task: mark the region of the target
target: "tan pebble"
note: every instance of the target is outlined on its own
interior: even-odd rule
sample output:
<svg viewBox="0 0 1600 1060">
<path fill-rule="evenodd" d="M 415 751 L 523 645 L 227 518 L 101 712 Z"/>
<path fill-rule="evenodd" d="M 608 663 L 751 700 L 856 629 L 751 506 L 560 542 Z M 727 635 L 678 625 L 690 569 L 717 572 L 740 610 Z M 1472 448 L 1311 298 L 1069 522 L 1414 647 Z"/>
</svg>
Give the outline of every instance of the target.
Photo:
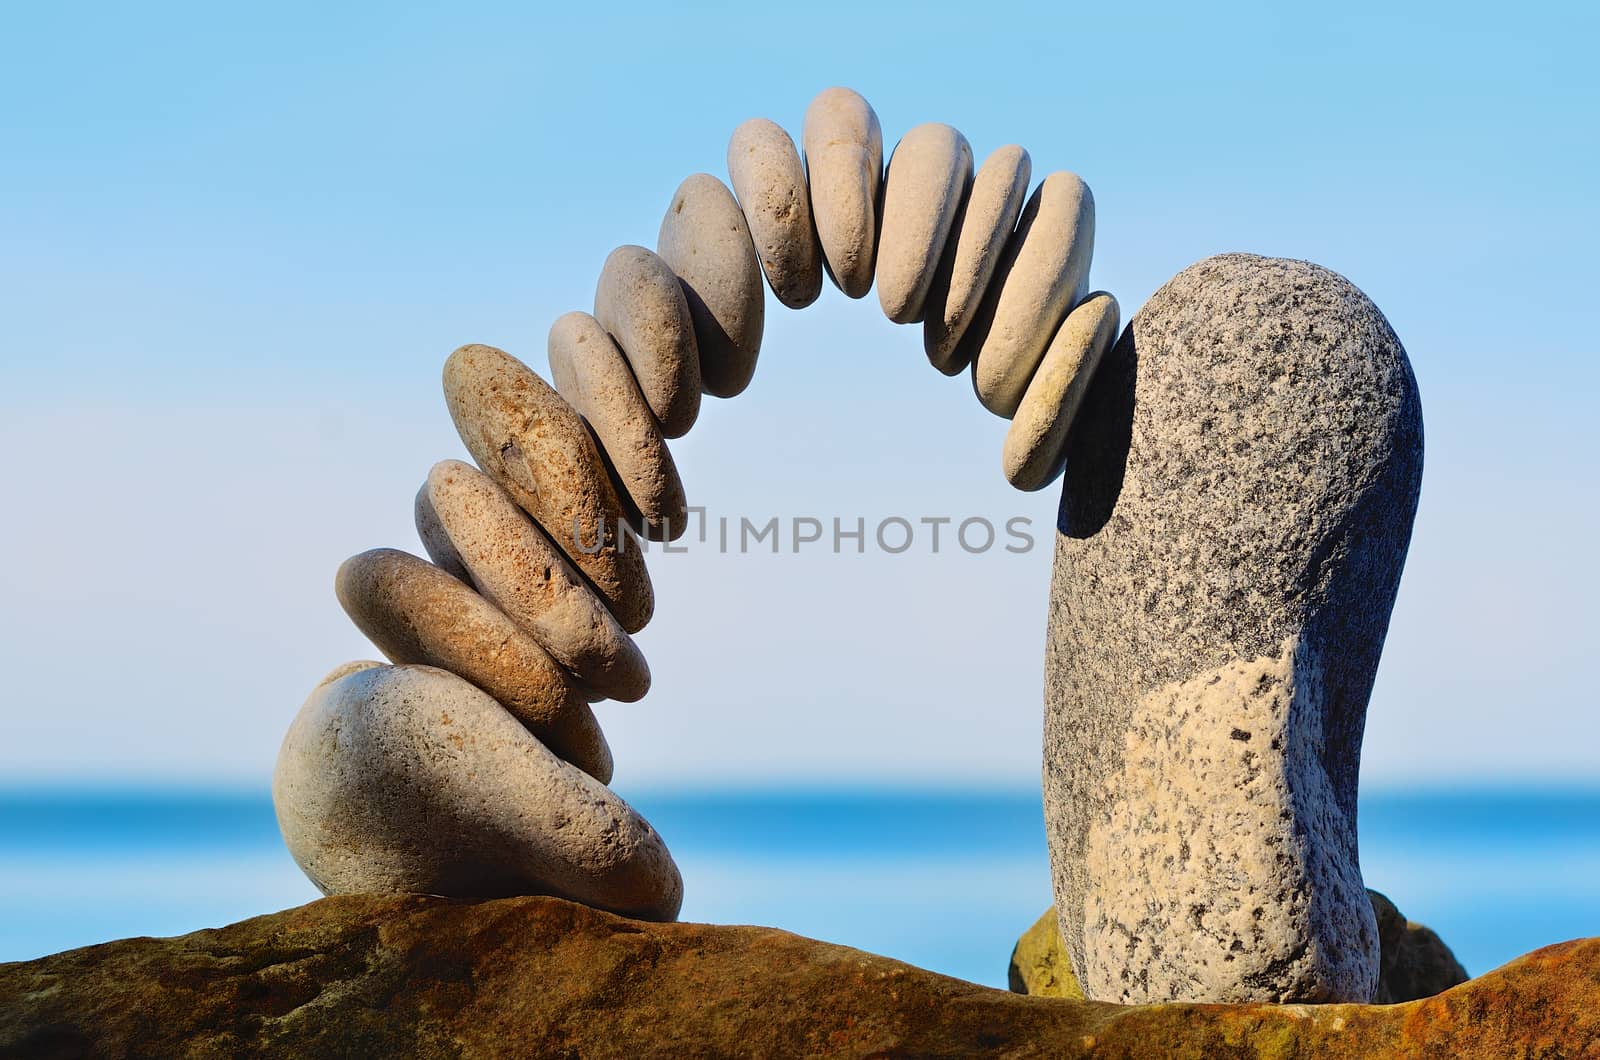
<svg viewBox="0 0 1600 1060">
<path fill-rule="evenodd" d="M 391 662 L 435 666 L 453 673 L 488 693 L 554 753 L 606 784 L 613 777 L 613 759 L 600 728 L 582 693 L 543 648 L 503 613 L 461 581 L 424 560 L 399 550 L 375 549 L 350 558 L 338 569 L 335 592 L 344 610 Z"/>
<path fill-rule="evenodd" d="M 986 159 L 973 180 L 969 194 L 955 222 L 924 308 L 924 345 L 929 361 L 945 375 L 955 375 L 967 368 L 971 351 L 960 342 L 979 307 L 1025 203 L 1032 167 L 1028 153 L 1018 145 L 1000 147 Z"/>
<path fill-rule="evenodd" d="M 649 670 L 639 649 L 562 554 L 496 483 L 463 461 L 446 460 L 431 469 L 426 486 L 433 508 L 479 591 L 587 687 L 617 700 L 636 701 L 649 689 Z"/>
<path fill-rule="evenodd" d="M 281 745 L 273 776 L 273 802 L 284 840 L 296 862 L 324 894 L 414 893 L 466 898 L 548 893 L 632 917 L 672 921 L 682 904 L 682 878 L 661 836 L 628 804 L 594 778 L 559 759 L 485 692 L 440 668 L 407 665 L 359 668 L 318 686 L 303 705 Z"/>
<path fill-rule="evenodd" d="M 975 320 L 963 341 L 972 354 L 974 386 L 982 404 L 997 415 L 1012 417 L 1057 326 L 1086 293 L 1093 248 L 1094 226 L 1093 197 L 1087 185 L 1075 174 L 1063 171 L 1049 175 L 1034 193 L 1023 212 L 1016 232 L 1010 239 Z"/>
<path fill-rule="evenodd" d="M 543 527 L 601 595 L 624 629 L 634 633 L 649 622 L 655 602 L 640 546 L 624 523 L 624 511 L 598 450 L 577 412 L 526 365 L 492 346 L 472 345 L 460 348 L 447 360 L 443 375 L 445 397 L 457 430 L 473 458 Z"/>
<path fill-rule="evenodd" d="M 875 277 L 881 307 L 892 322 L 903 324 L 921 320 L 925 301 L 957 214 L 973 177 L 973 154 L 965 137 L 957 130 L 941 123 L 927 123 L 911 129 L 900 141 L 889 160 L 885 181 Z"/>
<path fill-rule="evenodd" d="M 654 540 L 676 540 L 688 526 L 684 487 L 659 428 L 622 354 L 606 332 L 590 314 L 575 312 L 563 315 L 552 325 L 548 340 L 549 362 L 555 388 L 585 419 L 595 433 L 610 464 L 635 529 Z"/>
<path fill-rule="evenodd" d="M 848 297 L 861 298 L 870 290 L 873 280 L 877 227 L 877 207 L 882 180 L 882 136 L 878 117 L 864 98 L 848 88 L 836 87 L 824 90 L 810 103 L 804 119 L 802 139 L 813 217 L 829 276 Z"/>
<path fill-rule="evenodd" d="M 1094 292 L 1068 315 L 1053 339 L 1018 408 L 1005 439 L 1002 462 L 1005 476 L 1014 487 L 1028 492 L 1042 489 L 1056 479 L 1064 467 L 1068 434 L 1082 400 L 1100 360 L 1115 341 L 1121 321 L 1116 298 L 1105 292 Z"/>
<path fill-rule="evenodd" d="M 773 121 L 756 118 L 740 124 L 729 141 L 727 163 L 730 180 L 744 214 L 767 281 L 778 300 L 791 309 L 805 308 L 818 298 L 822 283 L 822 254 L 815 230 L 805 170 L 791 136 Z"/>
<path fill-rule="evenodd" d="M 605 261 L 597 284 L 593 315 L 612 336 L 626 355 L 640 386 L 666 437 L 675 438 L 687 433 L 697 418 L 702 387 L 693 318 L 684 292 L 674 271 L 656 254 L 640 246 L 627 245 L 614 250 Z"/>
<path fill-rule="evenodd" d="M 756 366 L 764 324 L 764 291 L 761 271 L 746 221 L 731 191 L 716 177 L 701 172 L 685 179 L 676 190 L 659 229 L 657 254 L 681 281 L 692 319 L 703 392 L 722 398 L 734 397 L 748 386 Z"/>
<path fill-rule="evenodd" d="M 417 492 L 414 502 L 414 521 L 418 536 L 428 556 L 437 567 L 464 583 L 471 584 L 470 574 L 439 522 L 425 484 Z"/>
</svg>

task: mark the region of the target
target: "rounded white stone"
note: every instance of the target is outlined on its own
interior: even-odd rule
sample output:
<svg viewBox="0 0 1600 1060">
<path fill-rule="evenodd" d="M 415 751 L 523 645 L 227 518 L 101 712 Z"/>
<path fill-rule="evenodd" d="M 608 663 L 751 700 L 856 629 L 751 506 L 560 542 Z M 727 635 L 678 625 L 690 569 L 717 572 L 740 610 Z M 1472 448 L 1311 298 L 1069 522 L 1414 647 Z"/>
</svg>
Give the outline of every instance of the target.
<svg viewBox="0 0 1600 1060">
<path fill-rule="evenodd" d="M 824 90 L 810 103 L 804 119 L 802 141 L 813 217 L 829 275 L 849 298 L 862 298 L 872 286 L 877 228 L 877 207 L 882 180 L 882 135 L 878 117 L 864 98 L 850 89 L 837 87 Z"/>
<path fill-rule="evenodd" d="M 954 375 L 967 368 L 971 350 L 964 350 L 961 341 L 980 306 L 1007 243 L 1016 226 L 1026 198 L 1032 167 L 1028 152 L 1019 146 L 1009 145 L 995 150 L 978 170 L 964 204 L 956 220 L 924 309 L 924 345 L 929 361 L 945 375 Z"/>
<path fill-rule="evenodd" d="M 1089 187 L 1075 174 L 1064 171 L 1050 174 L 1039 186 L 1023 211 L 1016 233 L 1010 239 L 977 316 L 962 343 L 971 351 L 975 389 L 984 407 L 1003 417 L 1013 416 L 1054 332 L 1070 310 L 1087 292 L 1094 238 L 1094 203 Z"/>
<path fill-rule="evenodd" d="M 906 132 L 889 160 L 885 182 L 876 267 L 876 283 L 880 304 L 889 320 L 905 325 L 921 319 L 925 301 L 953 225 L 974 175 L 971 146 L 959 131 L 942 123 L 925 123 Z"/>
<path fill-rule="evenodd" d="M 729 141 L 727 160 L 730 181 L 745 217 L 768 284 L 779 301 L 791 309 L 805 308 L 818 298 L 822 283 L 822 254 L 813 222 L 805 169 L 791 136 L 771 120 L 756 118 L 740 124 Z"/>
<path fill-rule="evenodd" d="M 674 920 L 681 905 L 682 879 L 661 837 L 625 802 L 593 778 L 556 757 L 488 695 L 459 677 L 432 667 L 358 663 L 339 668 L 315 688 L 290 727 L 280 750 L 273 778 L 273 798 L 280 828 L 294 860 L 324 894 L 417 893 L 469 898 L 549 893 L 644 920 Z"/>
<path fill-rule="evenodd" d="M 1094 292 L 1075 308 L 1058 329 L 1021 401 L 1004 441 L 1002 464 L 1007 480 L 1017 489 L 1034 492 L 1052 483 L 1063 469 L 1068 435 L 1084 394 L 1102 357 L 1116 340 L 1121 316 L 1115 298 L 1106 292 Z"/>
<path fill-rule="evenodd" d="M 657 254 L 681 280 L 691 315 L 697 347 L 701 385 L 705 393 L 724 398 L 736 396 L 748 386 L 756 366 L 764 324 L 764 295 L 762 275 L 745 217 L 731 191 L 713 175 L 698 172 L 685 179 L 677 189 L 659 228 Z"/>
</svg>

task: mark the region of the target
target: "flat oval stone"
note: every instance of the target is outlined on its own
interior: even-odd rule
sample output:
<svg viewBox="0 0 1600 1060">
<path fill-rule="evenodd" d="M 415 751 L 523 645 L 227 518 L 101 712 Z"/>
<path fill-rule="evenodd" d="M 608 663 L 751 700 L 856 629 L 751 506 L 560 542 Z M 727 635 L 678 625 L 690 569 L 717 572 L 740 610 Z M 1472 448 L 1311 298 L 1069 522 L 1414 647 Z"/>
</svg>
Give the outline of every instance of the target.
<svg viewBox="0 0 1600 1060">
<path fill-rule="evenodd" d="M 1002 455 L 1003 470 L 1009 482 L 1019 490 L 1036 491 L 1052 483 L 1063 470 L 1068 433 L 1100 359 L 1116 340 L 1121 315 L 1115 298 L 1106 292 L 1094 292 L 1075 308 L 1057 331 L 1023 397 L 1006 436 Z"/>
<path fill-rule="evenodd" d="M 494 481 L 462 461 L 447 460 L 433 466 L 425 486 L 440 523 L 480 592 L 528 634 L 586 687 L 621 701 L 637 701 L 649 688 L 649 672 L 642 653 L 561 552 Z"/>
<path fill-rule="evenodd" d="M 657 254 L 680 279 L 690 311 L 698 354 L 701 387 L 705 393 L 724 398 L 736 396 L 748 386 L 756 366 L 764 324 L 764 295 L 762 275 L 745 217 L 733 195 L 723 183 L 711 174 L 699 173 L 686 178 L 677 189 L 659 229 Z"/>
<path fill-rule="evenodd" d="M 577 412 L 532 370 L 512 356 L 490 346 L 470 345 L 457 349 L 445 363 L 443 378 L 445 396 L 454 424 L 473 459 L 541 526 L 589 580 L 625 630 L 635 633 L 649 622 L 655 601 L 641 549 L 625 525 L 623 505 L 613 486 L 601 456 Z"/>
<path fill-rule="evenodd" d="M 901 325 L 921 320 L 924 304 L 958 212 L 973 178 L 973 158 L 969 143 L 959 131 L 942 123 L 925 123 L 906 132 L 889 160 L 885 181 L 876 266 L 876 282 L 880 304 L 890 320 Z"/>
<path fill-rule="evenodd" d="M 849 298 L 862 298 L 870 289 L 873 281 L 877 228 L 877 207 L 882 180 L 882 136 L 878 117 L 864 98 L 848 88 L 836 87 L 824 90 L 810 103 L 804 119 L 802 139 L 813 217 L 829 276 Z"/>
<path fill-rule="evenodd" d="M 659 256 L 643 247 L 627 245 L 615 249 L 607 258 L 597 284 L 593 315 L 616 341 L 628 359 L 646 399 L 668 438 L 680 437 L 688 432 L 698 415 L 702 385 L 693 318 L 683 289 L 675 273 Z"/>
<path fill-rule="evenodd" d="M 346 613 L 391 662 L 433 666 L 450 671 L 488 693 L 554 753 L 606 784 L 613 777 L 613 758 L 596 719 L 576 685 L 537 642 L 468 585 L 426 561 L 399 550 L 377 548 L 347 559 L 336 575 L 335 592 Z"/>
<path fill-rule="evenodd" d="M 805 170 L 793 141 L 787 132 L 770 120 L 757 118 L 741 123 L 730 140 L 726 159 L 730 180 L 746 220 L 765 278 L 778 300 L 791 309 L 805 308 L 820 296 L 822 281 L 822 254 L 814 226 Z"/>
<path fill-rule="evenodd" d="M 1090 188 L 1075 174 L 1064 171 L 1050 174 L 1033 194 L 1005 251 L 978 313 L 963 342 L 972 356 L 974 387 L 983 405 L 998 416 L 1013 416 L 1053 334 L 1066 315 L 1086 294 L 1093 248 L 1094 208 Z"/>
<path fill-rule="evenodd" d="M 924 307 L 924 345 L 929 361 L 945 375 L 954 375 L 967 368 L 971 352 L 960 343 L 980 306 L 1007 243 L 1016 226 L 1026 198 L 1031 172 L 1031 158 L 1021 146 L 1007 145 L 994 151 L 979 169 L 957 219 Z"/>
<path fill-rule="evenodd" d="M 425 483 L 417 492 L 414 501 L 414 521 L 418 536 L 428 556 L 439 569 L 466 584 L 471 584 L 471 575 L 440 524 Z"/>
<path fill-rule="evenodd" d="M 634 809 L 593 777 L 560 760 L 489 695 L 453 674 L 432 667 L 359 664 L 323 681 L 303 704 L 280 749 L 273 778 L 273 801 L 286 846 L 306 874 L 324 894 L 413 893 L 466 898 L 548 893 L 639 919 L 674 920 L 682 903 L 682 880 L 664 841 Z"/>
<path fill-rule="evenodd" d="M 585 419 L 598 438 L 609 461 L 635 529 L 654 540 L 675 540 L 687 528 L 687 507 L 683 484 L 657 424 L 623 355 L 607 333 L 590 314 L 575 312 L 562 315 L 552 326 L 548 337 L 549 365 L 556 388 Z"/>
</svg>

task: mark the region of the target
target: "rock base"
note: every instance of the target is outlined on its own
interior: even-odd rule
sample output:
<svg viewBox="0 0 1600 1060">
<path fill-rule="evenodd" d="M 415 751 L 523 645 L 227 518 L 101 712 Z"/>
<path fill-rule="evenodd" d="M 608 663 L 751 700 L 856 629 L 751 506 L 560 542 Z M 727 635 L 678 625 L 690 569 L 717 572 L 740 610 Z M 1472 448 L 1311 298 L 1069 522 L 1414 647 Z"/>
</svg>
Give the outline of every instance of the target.
<svg viewBox="0 0 1600 1060">
<path fill-rule="evenodd" d="M 1388 1004 L 1430 997 L 1469 980 L 1466 971 L 1440 937 L 1424 925 L 1408 920 L 1385 895 L 1367 890 L 1376 918 L 1381 946 L 1379 978 L 1375 1002 Z M 1084 996 L 1059 931 L 1057 913 L 1051 907 L 1017 940 L 1008 969 L 1008 985 L 1015 994 L 1082 1000 Z"/>
<path fill-rule="evenodd" d="M 842 1056 L 901 1055 L 1308 1057 L 1376 1056 L 1543 1057 L 1594 1055 L 1600 1041 L 1600 938 L 1547 947 L 1433 998 L 1397 1005 L 1121 1005 L 1020 996 L 979 986 L 872 955 L 767 928 L 645 923 L 551 898 L 515 898 L 474 903 L 413 896 L 344 896 L 178 938 L 116 941 L 0 968 L 0 1056 L 383 1056 L 466 1057 L 515 1055 Z"/>
</svg>

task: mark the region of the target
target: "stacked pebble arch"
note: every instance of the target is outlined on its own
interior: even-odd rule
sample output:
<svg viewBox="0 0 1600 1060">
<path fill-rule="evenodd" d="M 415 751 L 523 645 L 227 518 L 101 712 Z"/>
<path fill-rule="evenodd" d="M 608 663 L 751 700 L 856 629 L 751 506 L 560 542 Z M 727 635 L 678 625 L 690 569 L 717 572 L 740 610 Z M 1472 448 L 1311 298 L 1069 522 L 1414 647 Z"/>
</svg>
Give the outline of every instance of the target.
<svg viewBox="0 0 1600 1060">
<path fill-rule="evenodd" d="M 414 502 L 416 529 L 428 558 L 384 547 L 347 559 L 335 577 L 338 602 L 389 662 L 350 662 L 324 677 L 299 712 L 281 747 L 272 788 L 280 827 L 294 859 L 324 893 L 411 892 L 463 897 L 548 893 L 636 917 L 673 920 L 681 907 L 682 879 L 660 834 L 609 788 L 614 762 L 590 703 L 639 700 L 650 687 L 649 666 L 632 638 L 653 616 L 654 598 L 639 539 L 672 541 L 687 527 L 687 495 L 667 443 L 693 429 L 704 395 L 732 399 L 753 380 L 764 328 L 765 287 L 789 309 L 814 303 L 827 276 L 850 299 L 877 287 L 882 310 L 895 323 L 922 323 L 928 361 L 948 376 L 968 369 L 983 406 L 1013 420 L 1003 447 L 1002 470 L 1018 489 L 1041 490 L 1062 474 L 1069 428 L 1097 364 L 1118 334 L 1116 299 L 1087 288 L 1094 226 L 1093 196 L 1075 173 L 1049 173 L 1028 196 L 1033 161 L 1020 146 L 999 146 L 979 164 L 964 134 L 937 122 L 911 128 L 885 161 L 880 121 L 865 99 L 847 88 L 827 88 L 808 106 L 799 143 L 774 122 L 756 118 L 736 128 L 727 147 L 728 184 L 706 172 L 688 176 L 672 195 L 652 249 L 634 244 L 613 249 L 597 278 L 593 305 L 555 320 L 547 338 L 551 382 L 503 350 L 470 344 L 449 356 L 442 377 L 449 413 L 474 464 L 446 459 L 428 471 Z"/>
</svg>

